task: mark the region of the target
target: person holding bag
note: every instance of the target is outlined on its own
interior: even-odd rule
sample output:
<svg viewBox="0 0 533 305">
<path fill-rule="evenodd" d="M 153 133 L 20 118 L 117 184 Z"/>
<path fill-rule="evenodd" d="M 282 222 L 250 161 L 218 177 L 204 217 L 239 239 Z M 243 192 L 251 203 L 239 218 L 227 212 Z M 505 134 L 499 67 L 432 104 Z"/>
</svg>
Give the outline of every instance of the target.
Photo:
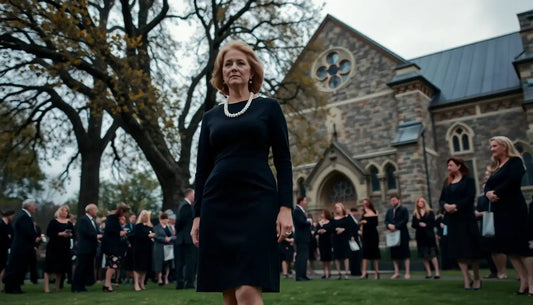
<svg viewBox="0 0 533 305">
<path fill-rule="evenodd" d="M 494 252 L 507 254 L 520 279 L 520 286 L 516 294 L 522 295 L 529 293 L 533 293 L 533 283 L 528 282 L 528 273 L 526 265 L 526 259 L 529 255 L 527 232 L 527 206 L 521 190 L 521 183 L 525 170 L 524 163 L 516 149 L 508 137 L 498 136 L 490 139 L 490 149 L 492 154 L 492 158 L 497 167 L 495 171 L 486 182 L 486 190 L 485 195 L 491 203 L 494 211 L 494 225 L 495 229 L 494 242 Z"/>
<path fill-rule="evenodd" d="M 479 274 L 480 242 L 480 236 L 474 213 L 474 202 L 476 194 L 474 179 L 470 175 L 470 169 L 462 158 L 452 157 L 447 160 L 448 168 L 448 176 L 444 184 L 439 200 L 440 206 L 444 209 L 447 222 L 448 250 L 448 256 L 452 259 L 456 259 L 463 275 L 464 287 L 467 290 L 473 289 L 478 291 L 481 287 L 481 282 Z M 471 281 L 468 269 L 468 262 L 471 262 L 474 277 Z"/>
<path fill-rule="evenodd" d="M 169 215 L 165 212 L 161 212 L 159 219 L 159 224 L 154 226 L 155 240 L 153 251 L 153 259 L 152 266 L 153 270 L 157 275 L 158 285 L 162 286 L 168 284 L 168 278 L 169 272 L 172 267 L 174 260 L 174 248 L 173 241 L 175 238 L 173 231 L 169 224 Z"/>
<path fill-rule="evenodd" d="M 400 277 L 399 270 L 399 266 L 400 260 L 404 260 L 405 270 L 404 279 L 410 279 L 410 256 L 409 241 L 410 239 L 407 224 L 409 220 L 409 213 L 407 208 L 403 207 L 398 196 L 395 195 L 390 197 L 390 200 L 392 207 L 387 210 L 385 221 L 386 228 L 389 232 L 387 234 L 387 239 L 394 237 L 397 241 L 397 237 L 393 234 L 400 235 L 400 239 L 399 243 L 388 240 L 387 245 L 390 247 L 391 257 L 393 261 L 394 269 L 394 273 L 391 277 L 391 279 L 396 279 Z"/>
</svg>

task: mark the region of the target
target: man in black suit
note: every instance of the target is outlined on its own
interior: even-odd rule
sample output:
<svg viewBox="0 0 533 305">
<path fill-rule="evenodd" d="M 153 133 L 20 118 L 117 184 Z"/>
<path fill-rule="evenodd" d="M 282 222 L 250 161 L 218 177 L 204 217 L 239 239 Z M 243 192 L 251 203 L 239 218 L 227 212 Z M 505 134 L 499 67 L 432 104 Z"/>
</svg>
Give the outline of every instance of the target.
<svg viewBox="0 0 533 305">
<path fill-rule="evenodd" d="M 296 248 L 295 268 L 296 276 L 296 281 L 305 281 L 310 280 L 307 276 L 307 262 L 309 254 L 309 245 L 312 237 L 311 234 L 311 223 L 307 217 L 304 209 L 307 204 L 307 200 L 305 196 L 301 196 L 297 198 L 297 205 L 293 211 L 294 237 Z"/>
<path fill-rule="evenodd" d="M 410 263 L 409 234 L 407 224 L 409 220 L 409 213 L 406 207 L 402 206 L 399 197 L 395 195 L 390 197 L 391 206 L 387 211 L 385 220 L 386 228 L 389 232 L 400 231 L 400 245 L 395 247 L 391 247 L 390 250 L 394 268 L 394 273 L 391 277 L 392 280 L 400 277 L 399 269 L 400 261 L 404 259 L 405 272 L 404 279 L 410 279 Z"/>
<path fill-rule="evenodd" d="M 26 199 L 22 204 L 22 208 L 14 218 L 13 227 L 13 241 L 11 247 L 11 251 L 3 280 L 5 287 L 5 292 L 16 294 L 23 293 L 21 289 L 32 255 L 34 255 L 34 247 L 35 243 L 40 241 L 41 237 L 37 235 L 32 217 L 32 214 L 35 213 L 36 207 L 36 202 L 31 199 Z"/>
<path fill-rule="evenodd" d="M 351 275 L 356 276 L 361 276 L 361 258 L 362 260 L 361 250 L 355 251 L 352 250 L 350 253 L 350 259 L 349 257 L 350 265 L 350 271 Z M 358 217 L 359 217 L 358 212 L 359 212 L 357 208 L 351 208 L 349 216 L 352 221 L 352 225 L 350 229 L 352 233 L 350 235 L 355 236 L 354 240 L 358 243 L 360 250 L 361 248 L 361 242 L 359 237 L 359 233 L 360 227 Z"/>
<path fill-rule="evenodd" d="M 177 212 L 177 217 L 175 225 L 176 235 L 175 246 L 176 284 L 176 289 L 195 289 L 194 283 L 196 275 L 197 249 L 192 242 L 192 239 L 190 234 L 192 226 L 193 220 L 192 202 L 194 201 L 194 190 L 189 188 L 184 191 L 185 199 L 181 202 Z"/>
<path fill-rule="evenodd" d="M 94 263 L 98 241 L 103 236 L 99 234 L 95 219 L 98 210 L 96 204 L 90 204 L 85 207 L 86 214 L 80 217 L 79 218 L 76 225 L 77 237 L 77 258 L 75 270 L 72 282 L 71 290 L 73 293 L 84 292 L 88 290 L 84 286 L 88 283 L 92 285 L 95 282 L 94 277 Z"/>
</svg>

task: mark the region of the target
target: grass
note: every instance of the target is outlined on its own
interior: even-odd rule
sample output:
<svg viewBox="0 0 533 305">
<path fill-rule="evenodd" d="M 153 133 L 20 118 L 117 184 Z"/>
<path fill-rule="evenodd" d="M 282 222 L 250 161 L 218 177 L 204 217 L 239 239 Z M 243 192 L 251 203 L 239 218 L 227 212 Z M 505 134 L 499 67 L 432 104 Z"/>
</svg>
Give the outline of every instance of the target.
<svg viewBox="0 0 533 305">
<path fill-rule="evenodd" d="M 414 272 L 412 280 L 391 280 L 387 279 L 373 280 L 361 280 L 357 279 L 343 280 L 314 280 L 307 282 L 297 282 L 293 280 L 281 280 L 281 293 L 264 295 L 264 304 L 289 305 L 322 304 L 348 305 L 357 304 L 392 304 L 396 305 L 439 304 L 459 304 L 463 305 L 474 304 L 503 304 L 507 305 L 532 303 L 533 298 L 525 296 L 515 296 L 514 292 L 518 289 L 518 282 L 514 280 L 499 281 L 493 280 L 484 280 L 481 291 L 465 291 L 458 271 L 446 271 L 440 280 L 425 280 L 421 272 Z M 46 294 L 42 293 L 42 285 L 26 285 L 22 288 L 26 293 L 22 295 L 0 295 L 0 304 L 36 304 L 40 305 L 55 304 L 67 305 L 122 304 L 158 304 L 197 305 L 222 304 L 220 293 L 199 293 L 189 290 L 175 290 L 173 285 L 161 287 L 150 283 L 145 291 L 134 292 L 132 286 L 122 285 L 113 293 L 101 293 L 101 285 L 96 285 L 89 288 L 90 292 L 78 294 L 71 294 L 69 285 L 62 291 Z"/>
</svg>

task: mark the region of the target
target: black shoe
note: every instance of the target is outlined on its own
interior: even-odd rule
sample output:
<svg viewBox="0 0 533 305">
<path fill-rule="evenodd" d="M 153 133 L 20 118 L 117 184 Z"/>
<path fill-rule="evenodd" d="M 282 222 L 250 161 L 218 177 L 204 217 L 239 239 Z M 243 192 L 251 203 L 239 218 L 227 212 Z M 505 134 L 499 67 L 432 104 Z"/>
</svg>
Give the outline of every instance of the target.
<svg viewBox="0 0 533 305">
<path fill-rule="evenodd" d="M 526 291 L 520 292 L 521 291 L 516 291 L 516 293 L 514 294 L 519 295 L 526 295 Z"/>
<path fill-rule="evenodd" d="M 440 279 L 440 276 L 435 275 L 434 278 L 435 279 Z"/>
</svg>

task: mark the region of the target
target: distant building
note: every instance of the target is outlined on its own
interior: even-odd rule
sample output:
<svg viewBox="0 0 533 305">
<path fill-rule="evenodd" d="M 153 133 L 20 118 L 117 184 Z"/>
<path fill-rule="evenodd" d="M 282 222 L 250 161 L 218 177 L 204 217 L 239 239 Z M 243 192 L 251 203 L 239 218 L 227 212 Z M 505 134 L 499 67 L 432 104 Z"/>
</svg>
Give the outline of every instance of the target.
<svg viewBox="0 0 533 305">
<path fill-rule="evenodd" d="M 311 45 L 320 49 L 313 58 L 308 75 L 316 80 L 317 85 L 326 98 L 329 114 L 317 133 L 332 144 L 315 163 L 294 167 L 295 194 L 306 194 L 309 200 L 308 210 L 317 217 L 322 208 L 332 209 L 335 202 L 344 202 L 348 208 L 360 205 L 363 198 L 371 198 L 381 213 L 380 221 L 384 220 L 384 212 L 389 206 L 389 195 L 400 195 L 403 202 L 411 211 L 418 196 L 430 198 L 434 210 L 438 209 L 438 201 L 443 181 L 447 174 L 446 161 L 449 156 L 458 156 L 466 160 L 473 170 L 479 192 L 483 180 L 485 168 L 490 162 L 489 140 L 492 136 L 504 135 L 510 138 L 521 152 L 527 166 L 527 172 L 523 180 L 523 192 L 529 202 L 533 189 L 533 10 L 518 15 L 521 31 L 408 60 L 404 59 L 376 42 L 331 16 L 326 17 L 302 54 L 309 51 Z"/>
</svg>

